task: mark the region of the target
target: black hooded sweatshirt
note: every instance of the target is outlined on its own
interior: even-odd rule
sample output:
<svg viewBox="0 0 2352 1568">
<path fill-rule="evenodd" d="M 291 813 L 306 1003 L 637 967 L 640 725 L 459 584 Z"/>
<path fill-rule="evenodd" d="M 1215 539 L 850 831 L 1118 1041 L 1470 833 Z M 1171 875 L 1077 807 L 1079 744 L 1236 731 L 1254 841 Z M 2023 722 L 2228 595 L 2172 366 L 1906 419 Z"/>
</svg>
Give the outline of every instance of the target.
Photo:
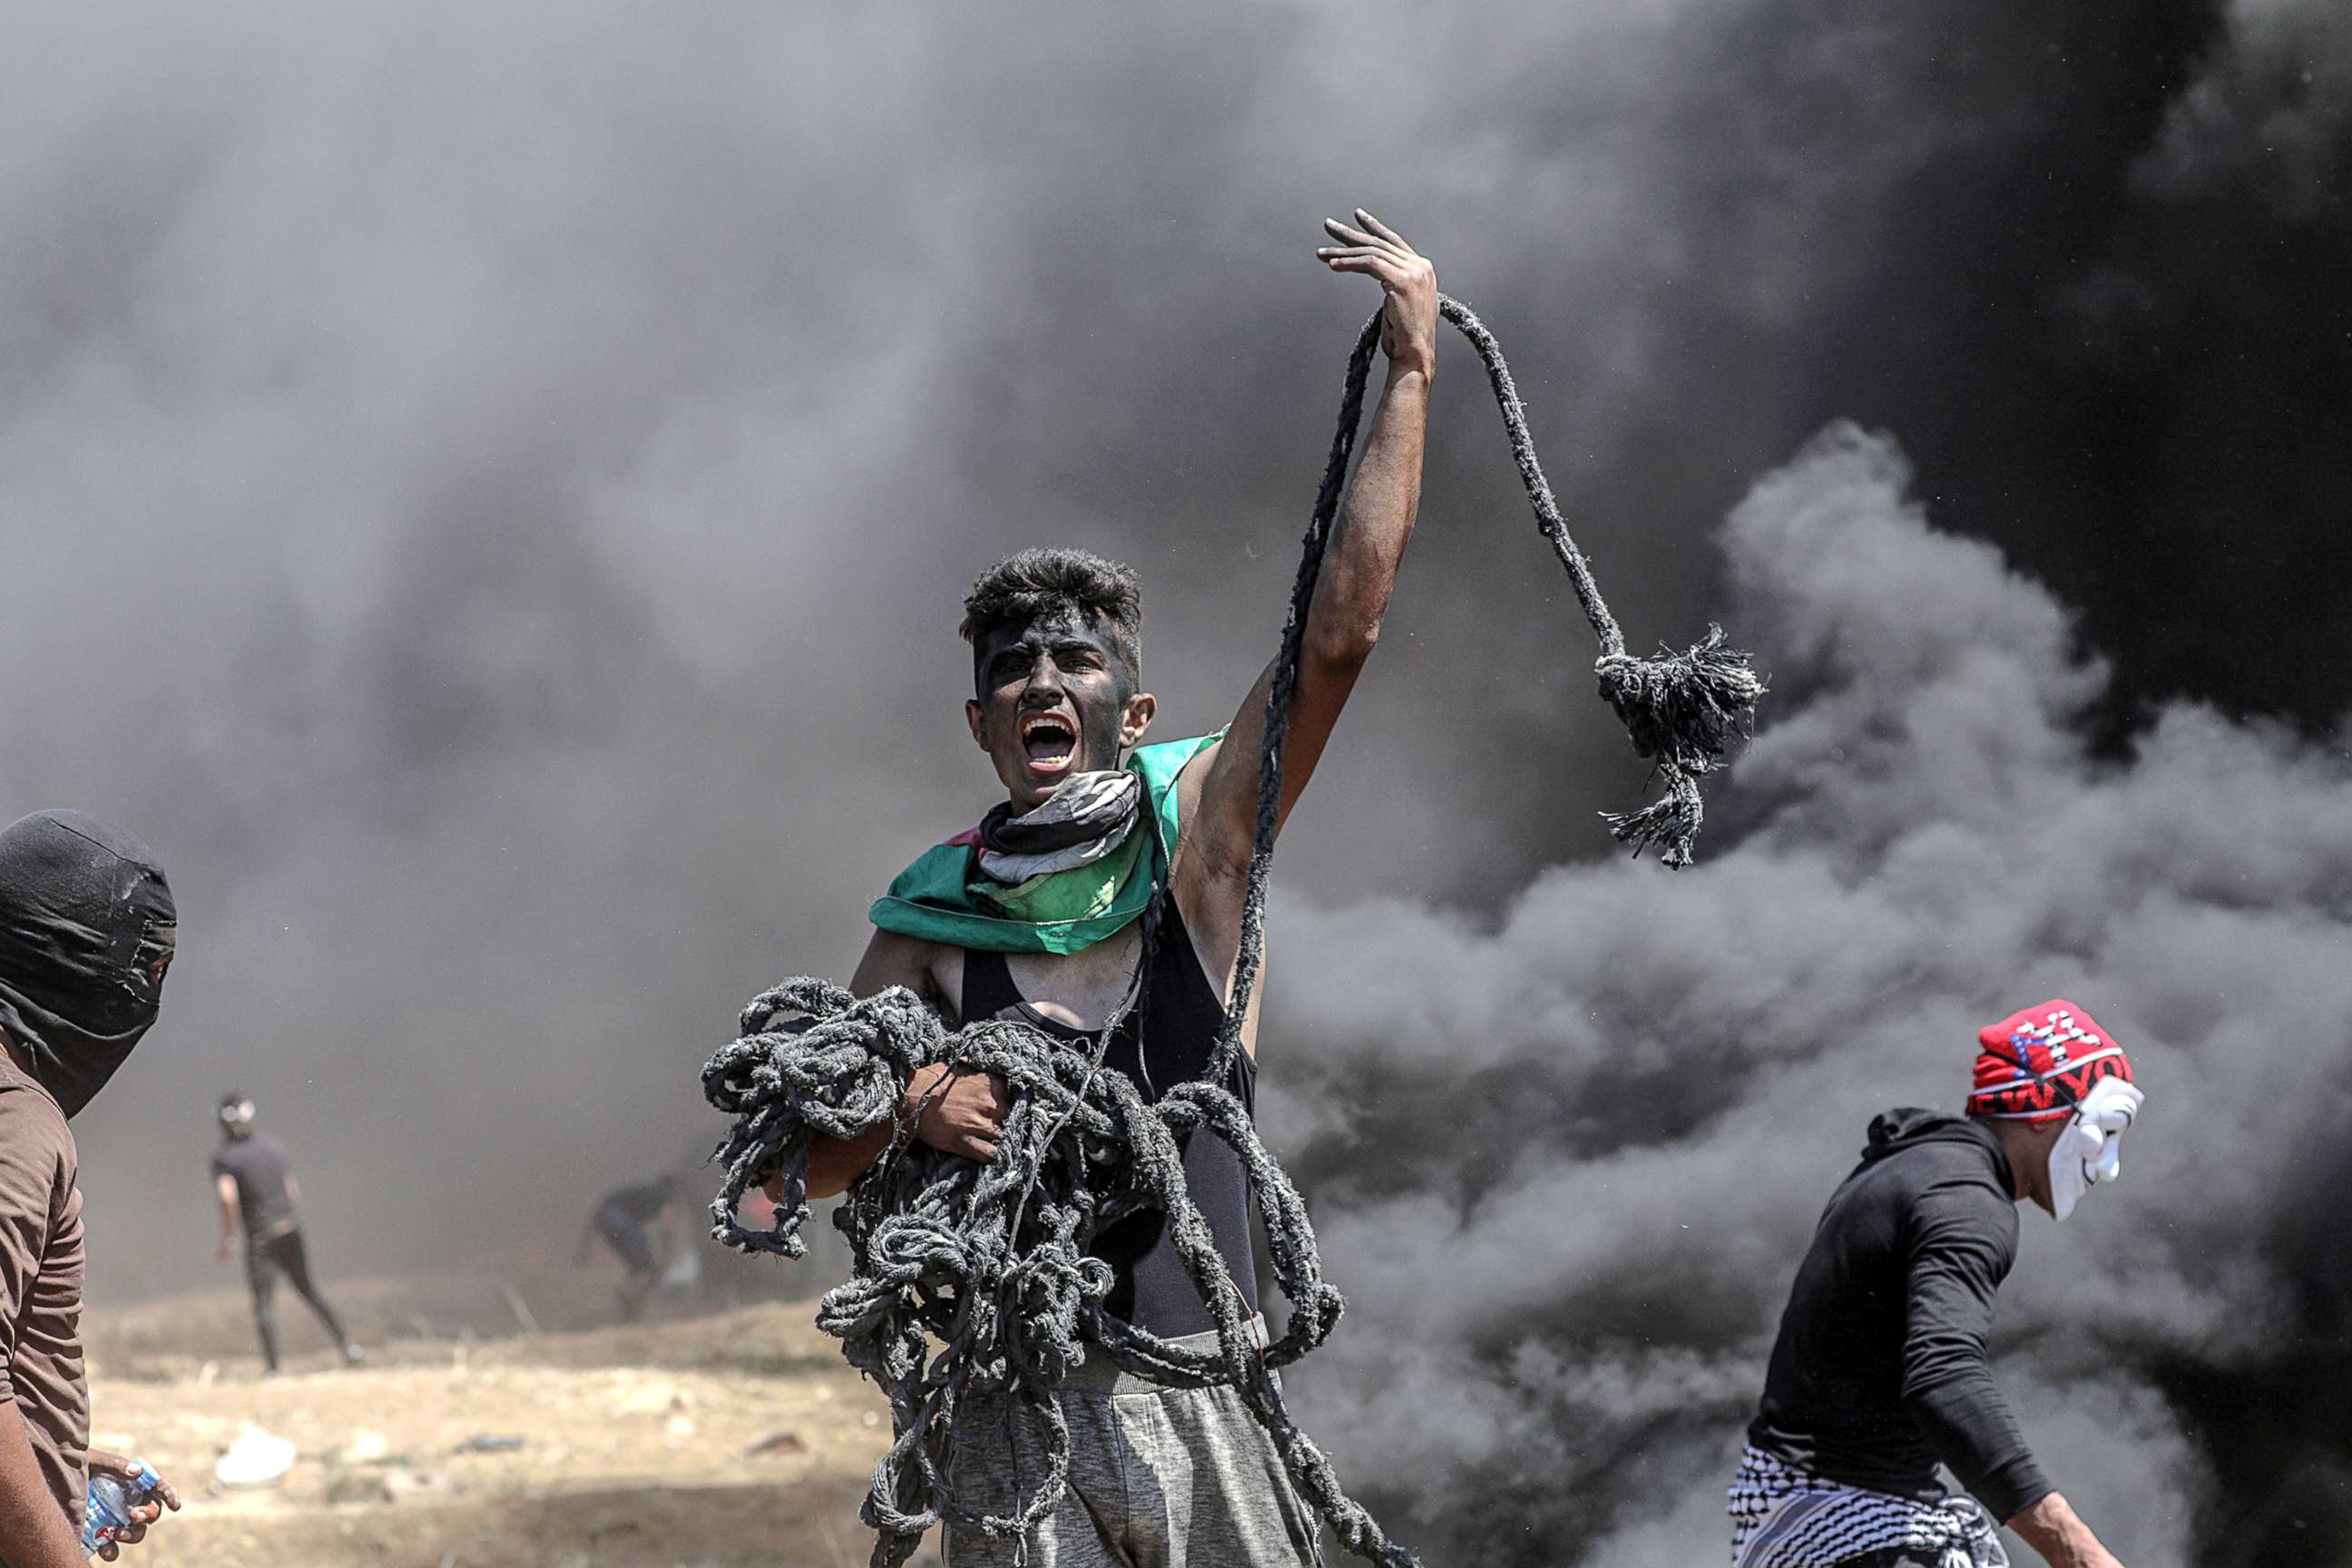
<svg viewBox="0 0 2352 1568">
<path fill-rule="evenodd" d="M 1991 1131 L 1967 1119 L 1918 1109 L 1897 1109 L 1874 1119 L 1861 1163 L 1836 1190 L 1824 1211 L 1783 1316 L 1750 1441 L 1797 1468 L 1847 1485 L 1929 1500 L 1943 1495 L 1935 1474 L 1938 1459 L 1992 1514 L 2004 1521 L 2054 1489 L 2035 1461 L 1989 1372 L 1988 1348 L 1996 1293 L 2013 1264 L 2020 1228 L 2009 1163 Z"/>
</svg>

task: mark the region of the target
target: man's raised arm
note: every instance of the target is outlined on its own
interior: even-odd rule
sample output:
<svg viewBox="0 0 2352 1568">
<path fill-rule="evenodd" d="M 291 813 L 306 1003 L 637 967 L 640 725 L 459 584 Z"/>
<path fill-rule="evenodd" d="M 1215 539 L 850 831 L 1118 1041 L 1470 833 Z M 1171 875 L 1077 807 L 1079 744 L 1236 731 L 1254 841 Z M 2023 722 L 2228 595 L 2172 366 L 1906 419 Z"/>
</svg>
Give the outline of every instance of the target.
<svg viewBox="0 0 2352 1568">
<path fill-rule="evenodd" d="M 1306 622 L 1285 750 L 1280 816 L 1285 818 L 1305 785 L 1376 641 L 1417 512 L 1438 319 L 1435 269 L 1399 235 L 1360 208 L 1354 225 L 1325 220 L 1334 243 L 1316 254 L 1332 271 L 1363 273 L 1377 279 L 1385 293 L 1381 342 L 1389 370 L 1353 480 L 1333 531 Z M 1260 751 L 1271 668 L 1255 684 L 1201 773 L 1198 802 L 1187 802 L 1189 854 L 1181 856 L 1177 875 L 1183 881 L 1236 882 L 1246 869 L 1255 822 Z M 1187 909 L 1205 910 L 1198 897 L 1186 897 Z"/>
</svg>

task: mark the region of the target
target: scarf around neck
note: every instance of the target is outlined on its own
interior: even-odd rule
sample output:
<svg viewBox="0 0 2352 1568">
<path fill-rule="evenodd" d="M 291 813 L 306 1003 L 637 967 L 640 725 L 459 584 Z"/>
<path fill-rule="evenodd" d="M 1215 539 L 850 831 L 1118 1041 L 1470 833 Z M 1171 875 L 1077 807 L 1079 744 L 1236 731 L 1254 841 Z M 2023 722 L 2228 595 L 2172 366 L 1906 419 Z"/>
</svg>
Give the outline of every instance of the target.
<svg viewBox="0 0 2352 1568">
<path fill-rule="evenodd" d="M 966 948 L 1008 952 L 1074 954 L 1118 931 L 1142 913 L 1171 864 L 1181 828 L 1174 784 L 1186 763 L 1222 737 L 1220 732 L 1138 748 L 1120 770 L 1076 775 L 1032 813 L 1015 816 L 1007 803 L 991 811 L 982 824 L 929 849 L 898 876 L 868 912 L 877 929 Z"/>
<path fill-rule="evenodd" d="M 1071 776 L 1042 804 L 1026 814 L 1015 815 L 1009 801 L 992 809 L 979 826 L 978 869 L 998 883 L 1021 884 L 1041 877 L 1094 864 L 1110 857 L 1125 844 L 1135 825 L 1142 793 L 1139 775 L 1124 769 L 1085 773 Z"/>
</svg>

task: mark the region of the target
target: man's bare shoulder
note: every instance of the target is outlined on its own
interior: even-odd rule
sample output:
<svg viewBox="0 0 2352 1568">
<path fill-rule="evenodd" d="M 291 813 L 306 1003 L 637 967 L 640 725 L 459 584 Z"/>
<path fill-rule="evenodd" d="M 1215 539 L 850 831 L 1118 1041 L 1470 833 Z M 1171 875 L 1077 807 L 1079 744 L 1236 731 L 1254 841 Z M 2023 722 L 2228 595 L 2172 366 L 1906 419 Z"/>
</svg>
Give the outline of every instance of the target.
<svg viewBox="0 0 2352 1568">
<path fill-rule="evenodd" d="M 1220 921 L 1220 906 L 1230 905 L 1235 918 L 1249 861 L 1252 836 L 1245 827 L 1226 815 L 1202 810 L 1213 784 L 1223 792 L 1241 788 L 1243 783 L 1224 776 L 1240 764 L 1223 738 L 1187 761 L 1174 784 L 1179 811 L 1179 841 L 1171 876 L 1187 922 L 1213 928 Z M 1253 758 L 1248 784 L 1254 789 L 1256 771 Z"/>
<path fill-rule="evenodd" d="M 1221 735 L 1186 760 L 1179 772 L 1173 786 L 1179 805 L 1180 823 L 1190 827 L 1211 771 L 1224 750 L 1224 740 Z"/>
<path fill-rule="evenodd" d="M 955 946 L 877 928 L 851 981 L 850 989 L 856 995 L 866 996 L 892 986 L 907 986 L 952 1022 L 956 1017 L 955 999 L 961 989 L 962 950 Z"/>
<path fill-rule="evenodd" d="M 1173 783 L 1179 833 L 1175 871 L 1181 880 L 1197 873 L 1203 866 L 1223 869 L 1234 858 L 1232 846 L 1210 842 L 1218 830 L 1216 822 L 1202 818 L 1202 806 L 1212 780 L 1224 763 L 1226 742 L 1222 737 L 1186 761 Z M 1248 845 L 1245 839 L 1239 847 L 1239 858 L 1245 863 Z"/>
</svg>

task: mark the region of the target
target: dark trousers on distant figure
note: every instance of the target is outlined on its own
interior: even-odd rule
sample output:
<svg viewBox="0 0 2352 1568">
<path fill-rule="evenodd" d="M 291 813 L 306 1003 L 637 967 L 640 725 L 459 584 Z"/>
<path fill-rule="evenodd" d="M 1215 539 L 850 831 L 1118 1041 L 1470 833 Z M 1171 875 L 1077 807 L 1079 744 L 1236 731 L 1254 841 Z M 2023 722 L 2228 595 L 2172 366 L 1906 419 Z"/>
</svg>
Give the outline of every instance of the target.
<svg viewBox="0 0 2352 1568">
<path fill-rule="evenodd" d="M 349 1342 L 334 1312 L 319 1291 L 310 1275 L 303 1237 L 299 1227 L 268 1238 L 248 1240 L 246 1254 L 247 1279 L 252 1292 L 254 1317 L 267 1367 L 273 1372 L 278 1368 L 279 1357 L 275 1299 L 278 1278 L 281 1272 L 315 1313 L 340 1350 Z"/>
</svg>

